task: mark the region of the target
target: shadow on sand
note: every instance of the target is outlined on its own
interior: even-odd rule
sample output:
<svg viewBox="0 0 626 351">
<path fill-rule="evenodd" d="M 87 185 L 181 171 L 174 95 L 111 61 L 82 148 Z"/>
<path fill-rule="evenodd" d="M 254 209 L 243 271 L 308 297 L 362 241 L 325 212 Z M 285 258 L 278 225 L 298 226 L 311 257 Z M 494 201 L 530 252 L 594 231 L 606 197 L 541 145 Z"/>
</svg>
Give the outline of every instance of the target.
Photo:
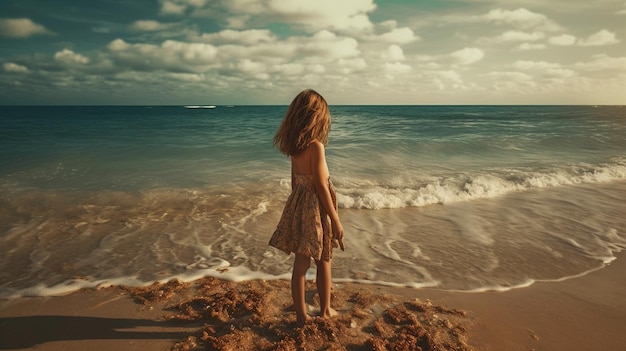
<svg viewBox="0 0 626 351">
<path fill-rule="evenodd" d="M 142 319 L 108 318 L 72 316 L 53 316 L 0 317 L 0 350 L 29 348 L 43 343 L 57 341 L 82 340 L 125 339 L 180 339 L 190 334 L 179 328 L 183 326 L 180 322 L 170 321 L 158 321 Z M 173 331 L 167 331 L 169 327 Z M 184 326 L 189 327 L 188 323 Z"/>
</svg>

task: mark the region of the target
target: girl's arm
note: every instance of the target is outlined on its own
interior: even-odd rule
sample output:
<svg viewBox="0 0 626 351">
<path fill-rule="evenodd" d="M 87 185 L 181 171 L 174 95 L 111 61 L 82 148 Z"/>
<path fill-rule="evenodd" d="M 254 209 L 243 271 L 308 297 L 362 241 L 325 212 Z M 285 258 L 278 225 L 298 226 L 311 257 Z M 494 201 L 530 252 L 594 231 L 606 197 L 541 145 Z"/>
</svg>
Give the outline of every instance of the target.
<svg viewBox="0 0 626 351">
<path fill-rule="evenodd" d="M 311 145 L 311 158 L 312 180 L 317 193 L 323 207 L 331 220 L 333 234 L 333 238 L 339 241 L 341 247 L 343 250 L 343 228 L 339 218 L 337 210 L 334 205 L 328 184 L 329 173 L 325 157 L 325 152 L 323 144 L 315 140 Z"/>
</svg>

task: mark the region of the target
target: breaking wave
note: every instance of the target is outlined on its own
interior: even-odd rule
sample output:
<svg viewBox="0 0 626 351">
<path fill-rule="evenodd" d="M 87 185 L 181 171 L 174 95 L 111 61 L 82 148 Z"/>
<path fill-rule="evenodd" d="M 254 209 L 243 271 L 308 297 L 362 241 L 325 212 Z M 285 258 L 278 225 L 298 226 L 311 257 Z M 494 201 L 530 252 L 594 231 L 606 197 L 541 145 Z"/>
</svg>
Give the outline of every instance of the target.
<svg viewBox="0 0 626 351">
<path fill-rule="evenodd" d="M 483 171 L 471 174 L 467 173 L 437 177 L 426 181 L 414 180 L 404 180 L 400 181 L 388 180 L 377 183 L 370 181 L 335 180 L 338 187 L 338 200 L 340 208 L 377 209 L 411 207 L 431 205 L 498 197 L 513 192 L 586 183 L 603 183 L 626 179 L 626 160 L 619 159 L 609 163 L 600 165 L 578 164 L 552 169 L 507 169 Z"/>
</svg>

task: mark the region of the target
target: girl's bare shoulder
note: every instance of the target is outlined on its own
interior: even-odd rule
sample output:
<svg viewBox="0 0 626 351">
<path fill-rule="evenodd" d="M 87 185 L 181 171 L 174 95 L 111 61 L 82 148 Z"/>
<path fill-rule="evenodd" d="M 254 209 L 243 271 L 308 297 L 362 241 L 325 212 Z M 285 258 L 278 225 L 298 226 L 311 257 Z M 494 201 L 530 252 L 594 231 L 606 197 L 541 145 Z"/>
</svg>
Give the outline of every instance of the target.
<svg viewBox="0 0 626 351">
<path fill-rule="evenodd" d="M 313 140 L 306 149 L 307 152 L 317 154 L 323 154 L 325 149 L 324 145 L 319 141 L 317 140 Z"/>
<path fill-rule="evenodd" d="M 323 154 L 325 149 L 324 145 L 320 142 L 316 140 L 313 140 L 312 142 L 299 153 L 297 155 L 291 156 L 297 159 L 306 158 L 304 157 L 308 158 L 313 155 L 317 155 L 321 153 Z"/>
</svg>

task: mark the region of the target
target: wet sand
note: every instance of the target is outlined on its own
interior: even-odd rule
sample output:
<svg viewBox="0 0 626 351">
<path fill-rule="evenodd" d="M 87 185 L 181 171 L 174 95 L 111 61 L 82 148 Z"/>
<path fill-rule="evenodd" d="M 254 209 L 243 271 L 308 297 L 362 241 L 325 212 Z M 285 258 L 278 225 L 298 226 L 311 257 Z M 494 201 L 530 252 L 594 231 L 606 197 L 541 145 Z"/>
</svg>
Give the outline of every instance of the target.
<svg viewBox="0 0 626 351">
<path fill-rule="evenodd" d="M 333 305 L 341 315 L 329 321 L 315 318 L 303 328 L 297 328 L 291 306 L 289 283 L 285 281 L 255 281 L 235 283 L 209 278 L 187 283 L 174 282 L 142 288 L 111 287 L 97 290 L 82 290 L 65 296 L 21 298 L 0 301 L 0 350 L 182 350 L 201 349 L 244 350 L 294 350 L 304 345 L 306 350 L 383 350 L 387 349 L 412 350 L 420 346 L 425 350 L 619 350 L 626 344 L 626 285 L 622 279 L 626 274 L 626 254 L 620 253 L 617 259 L 607 266 L 584 276 L 559 282 L 538 282 L 529 287 L 502 292 L 461 293 L 427 289 L 395 288 L 373 285 L 336 283 L 333 288 Z M 316 301 L 314 282 L 308 284 L 307 302 L 314 308 Z"/>
</svg>

